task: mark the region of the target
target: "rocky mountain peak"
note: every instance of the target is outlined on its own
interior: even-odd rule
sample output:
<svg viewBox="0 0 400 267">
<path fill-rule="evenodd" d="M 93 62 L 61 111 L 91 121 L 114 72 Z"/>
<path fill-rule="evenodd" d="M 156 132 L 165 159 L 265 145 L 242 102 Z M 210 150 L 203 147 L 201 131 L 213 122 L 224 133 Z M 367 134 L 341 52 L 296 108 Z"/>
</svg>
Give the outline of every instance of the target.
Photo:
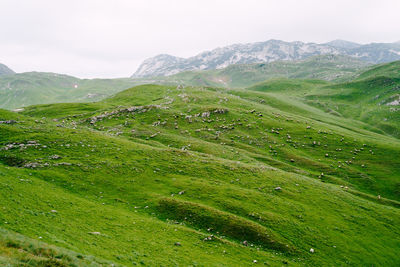
<svg viewBox="0 0 400 267">
<path fill-rule="evenodd" d="M 330 54 L 335 55 L 345 55 L 354 57 L 372 63 L 382 63 L 396 60 L 400 60 L 400 47 L 397 43 L 389 44 L 373 44 L 363 45 L 343 40 L 335 40 L 324 44 L 310 43 L 305 43 L 300 41 L 288 42 L 272 39 L 264 42 L 260 42 L 243 44 L 234 44 L 229 46 L 217 48 L 213 50 L 203 52 L 195 56 L 187 58 L 181 58 L 163 54 L 152 58 L 146 59 L 132 76 L 134 78 L 144 77 L 167 76 L 185 71 L 196 70 L 220 69 L 235 64 L 267 63 L 280 60 L 289 60 L 287 61 L 299 60 L 314 56 Z"/>
</svg>

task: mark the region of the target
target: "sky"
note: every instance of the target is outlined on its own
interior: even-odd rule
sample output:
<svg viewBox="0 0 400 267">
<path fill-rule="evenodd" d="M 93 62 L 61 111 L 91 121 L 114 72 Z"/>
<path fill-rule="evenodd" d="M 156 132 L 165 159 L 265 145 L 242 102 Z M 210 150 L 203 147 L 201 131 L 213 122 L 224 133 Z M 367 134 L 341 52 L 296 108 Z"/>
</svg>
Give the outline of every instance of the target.
<svg viewBox="0 0 400 267">
<path fill-rule="evenodd" d="M 337 39 L 342 39 L 360 43 L 383 42 L 394 42 L 400 40 L 400 0 L 241 0 L 60 0 L 0 0 L 0 62 L 17 72 L 42 71 L 67 74 L 82 78 L 104 78 L 127 77 L 134 73 L 144 59 L 160 54 L 169 54 L 181 57 L 191 57 L 203 51 L 238 43 L 247 43 L 265 41 L 272 39 L 322 43 Z"/>
</svg>

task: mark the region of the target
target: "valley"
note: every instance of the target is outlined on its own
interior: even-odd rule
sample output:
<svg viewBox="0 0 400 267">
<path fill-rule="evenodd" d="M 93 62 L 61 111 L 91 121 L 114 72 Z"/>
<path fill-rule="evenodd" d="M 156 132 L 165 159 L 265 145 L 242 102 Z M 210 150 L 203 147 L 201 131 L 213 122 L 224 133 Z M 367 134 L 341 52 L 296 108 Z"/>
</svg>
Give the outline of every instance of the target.
<svg viewBox="0 0 400 267">
<path fill-rule="evenodd" d="M 0 77 L 0 235 L 0 266 L 206 266 L 396 266 L 400 261 L 398 250 L 400 246 L 400 61 L 377 64 L 346 55 L 331 54 L 312 56 L 296 60 L 277 60 L 272 62 L 229 65 L 221 69 L 191 70 L 165 76 L 106 79 L 81 79 L 63 74 L 36 72 L 15 73 L 5 66 Z M 348 49 L 362 49 L 357 44 L 335 41 L 329 45 Z"/>
<path fill-rule="evenodd" d="M 0 227 L 11 234 L 0 245 L 0 261 L 24 262 L 28 256 L 16 253 L 14 247 L 21 247 L 33 260 L 54 261 L 65 266 L 78 260 L 83 264 L 100 265 L 106 261 L 117 265 L 224 265 L 239 266 L 257 264 L 280 266 L 284 264 L 309 266 L 338 265 L 394 265 L 398 262 L 400 203 L 399 177 L 400 141 L 369 123 L 327 112 L 303 101 L 311 98 L 324 87 L 336 87 L 325 81 L 285 80 L 277 79 L 246 89 L 232 89 L 196 86 L 141 85 L 124 91 L 98 102 L 86 103 L 45 104 L 27 107 L 19 113 L 2 110 L 0 114 L 0 161 L 2 208 Z M 42 249 L 54 246 L 48 256 L 24 248 L 30 239 L 39 239 L 41 243 L 35 245 Z M 304 88 L 308 95 L 300 97 L 304 93 L 298 88 Z"/>
</svg>

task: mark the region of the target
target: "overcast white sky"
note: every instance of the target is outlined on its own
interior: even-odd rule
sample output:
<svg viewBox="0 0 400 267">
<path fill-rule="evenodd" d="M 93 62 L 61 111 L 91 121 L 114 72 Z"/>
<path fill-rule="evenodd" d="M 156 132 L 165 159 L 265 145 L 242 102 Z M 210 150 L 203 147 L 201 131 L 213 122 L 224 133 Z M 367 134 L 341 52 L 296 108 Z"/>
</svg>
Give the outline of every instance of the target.
<svg viewBox="0 0 400 267">
<path fill-rule="evenodd" d="M 344 39 L 361 43 L 380 42 L 392 42 L 400 40 L 400 0 L 203 0 L 0 0 L 0 63 L 5 64 L 17 72 L 34 71 L 48 71 L 68 74 L 80 77 L 126 77 L 131 75 L 144 59 L 163 53 L 184 57 L 192 56 L 200 52 L 235 43 L 245 43 L 278 39 L 286 41 L 325 42 L 335 39 Z"/>
</svg>

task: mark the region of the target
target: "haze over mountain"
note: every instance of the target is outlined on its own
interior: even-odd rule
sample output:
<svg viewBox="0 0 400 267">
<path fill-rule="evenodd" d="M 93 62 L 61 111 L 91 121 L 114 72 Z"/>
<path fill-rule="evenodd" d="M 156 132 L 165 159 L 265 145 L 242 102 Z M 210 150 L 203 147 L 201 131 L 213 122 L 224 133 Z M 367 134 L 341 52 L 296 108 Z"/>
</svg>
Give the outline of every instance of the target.
<svg viewBox="0 0 400 267">
<path fill-rule="evenodd" d="M 198 70 L 221 69 L 233 64 L 266 63 L 281 60 L 298 60 L 307 58 L 312 56 L 328 54 L 339 55 L 346 55 L 354 57 L 370 63 L 381 63 L 400 60 L 400 43 L 374 43 L 363 45 L 341 40 L 337 40 L 322 44 L 312 43 L 306 43 L 298 41 L 292 42 L 288 42 L 277 40 L 270 40 L 265 42 L 261 42 L 244 44 L 236 44 L 204 52 L 192 57 L 186 58 L 181 58 L 166 54 L 162 54 L 148 59 L 143 62 L 132 76 L 134 78 L 140 77 L 163 76 L 172 75 L 183 71 Z"/>
<path fill-rule="evenodd" d="M 80 79 L 72 76 L 54 73 L 38 72 L 30 72 L 0 76 L 0 108 L 13 109 L 36 104 L 43 104 L 65 102 L 88 102 L 97 101 L 123 90 L 139 84 L 161 84 L 176 85 L 180 84 L 198 86 L 235 87 L 246 87 L 271 78 L 309 78 L 333 81 L 342 80 L 351 77 L 361 70 L 366 68 L 369 64 L 358 59 L 347 56 L 335 55 L 325 55 L 312 57 L 298 61 L 275 61 L 270 63 L 254 64 L 235 64 L 219 70 L 197 71 L 189 71 L 165 77 L 102 79 Z"/>
</svg>

